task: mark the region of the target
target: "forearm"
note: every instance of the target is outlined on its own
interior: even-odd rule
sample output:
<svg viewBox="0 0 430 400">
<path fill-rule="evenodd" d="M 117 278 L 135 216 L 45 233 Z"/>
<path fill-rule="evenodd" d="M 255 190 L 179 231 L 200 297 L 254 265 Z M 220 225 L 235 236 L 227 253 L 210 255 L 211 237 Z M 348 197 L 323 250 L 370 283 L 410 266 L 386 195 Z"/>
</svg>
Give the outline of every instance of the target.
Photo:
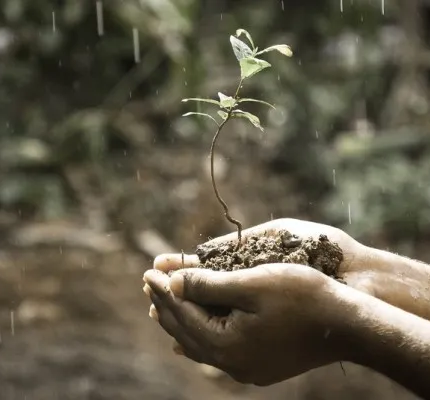
<svg viewBox="0 0 430 400">
<path fill-rule="evenodd" d="M 366 294 L 347 287 L 339 289 L 342 306 L 346 311 L 344 315 L 349 316 L 342 323 L 339 336 L 335 338 L 341 344 L 346 360 L 368 367 L 388 377 L 424 398 L 430 398 L 430 322 L 386 303 Z"/>
<path fill-rule="evenodd" d="M 375 297 L 379 298 L 404 310 L 412 313 L 426 319 L 430 320 L 430 265 L 382 250 L 369 248 L 368 255 L 368 259 L 372 269 L 379 272 L 380 281 L 375 286 Z M 387 279 L 382 276 L 385 271 Z"/>
</svg>

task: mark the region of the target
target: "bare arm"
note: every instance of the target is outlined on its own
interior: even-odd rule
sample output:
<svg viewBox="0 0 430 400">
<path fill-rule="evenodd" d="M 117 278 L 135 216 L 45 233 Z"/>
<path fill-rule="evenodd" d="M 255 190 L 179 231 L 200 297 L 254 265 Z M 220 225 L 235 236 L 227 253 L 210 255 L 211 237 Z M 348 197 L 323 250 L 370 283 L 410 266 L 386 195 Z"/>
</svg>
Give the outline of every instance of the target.
<svg viewBox="0 0 430 400">
<path fill-rule="evenodd" d="M 358 290 L 335 281 L 308 267 L 293 265 L 273 264 L 246 270 L 227 272 L 218 272 L 196 269 L 187 269 L 169 276 L 159 271 L 148 271 L 145 275 L 157 320 L 166 331 L 177 340 L 185 355 L 193 360 L 214 366 L 223 370 L 240 382 L 267 385 L 291 378 L 309 370 L 340 361 L 350 361 L 377 371 L 425 398 L 430 398 L 430 322 Z M 215 317 L 198 305 L 217 305 L 229 308 L 231 312 L 226 317 Z"/>
<path fill-rule="evenodd" d="M 376 297 L 383 300 L 388 303 L 426 319 L 430 320 L 430 265 L 392 253 L 383 250 L 367 248 L 368 266 L 369 264 L 368 273 L 360 275 L 363 280 L 367 278 L 372 279 L 372 287 L 371 294 Z"/>
<path fill-rule="evenodd" d="M 301 237 L 313 237 L 323 233 L 342 248 L 345 258 L 338 273 L 349 285 L 343 285 L 307 267 L 281 264 L 262 266 L 248 270 L 224 273 L 194 269 L 198 261 L 195 256 L 182 259 L 181 255 L 163 255 L 153 263 L 156 270 L 145 273 L 146 291 L 153 301 L 150 313 L 170 335 L 176 339 L 178 348 L 189 358 L 220 368 L 241 382 L 267 385 L 296 376 L 311 369 L 343 360 L 361 364 L 377 371 L 425 398 L 430 397 L 430 265 L 362 245 L 343 232 L 332 227 L 298 220 L 281 219 L 254 228 L 259 232 L 283 229 L 294 232 Z M 208 314 L 200 305 L 208 304 L 226 307 L 232 310 L 227 317 L 219 318 Z M 184 279 L 181 285 L 173 285 L 175 273 L 170 279 L 167 273 L 185 267 L 189 269 L 182 271 Z M 230 240 L 229 235 L 215 240 Z M 171 292 L 165 292 L 165 288 L 170 286 Z"/>
<path fill-rule="evenodd" d="M 340 290 L 341 305 L 349 312 L 343 313 L 349 317 L 345 320 L 341 336 L 334 334 L 332 339 L 341 343 L 344 348 L 347 360 L 370 368 L 388 377 L 424 398 L 430 398 L 430 322 L 402 310 L 361 292 L 345 287 Z"/>
</svg>

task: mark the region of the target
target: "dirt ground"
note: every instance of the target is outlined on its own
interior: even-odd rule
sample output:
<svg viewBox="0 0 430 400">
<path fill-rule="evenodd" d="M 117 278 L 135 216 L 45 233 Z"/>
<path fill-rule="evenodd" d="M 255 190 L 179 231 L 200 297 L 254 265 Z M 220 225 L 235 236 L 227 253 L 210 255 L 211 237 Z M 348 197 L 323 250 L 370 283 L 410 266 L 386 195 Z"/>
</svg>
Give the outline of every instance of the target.
<svg viewBox="0 0 430 400">
<path fill-rule="evenodd" d="M 137 399 L 171 400 L 202 399 L 215 400 L 310 399 L 354 398 L 412 400 L 414 397 L 379 375 L 346 363 L 346 377 L 338 364 L 314 371 L 287 382 L 266 388 L 258 388 L 236 384 L 226 377 L 210 378 L 203 373 L 201 367 L 172 353 L 171 340 L 148 316 L 148 301 L 142 292 L 141 278 L 144 271 L 151 267 L 150 260 L 129 251 L 101 255 L 77 249 L 43 248 L 30 250 L 3 248 L 0 252 L 0 400 L 60 400 Z"/>
</svg>

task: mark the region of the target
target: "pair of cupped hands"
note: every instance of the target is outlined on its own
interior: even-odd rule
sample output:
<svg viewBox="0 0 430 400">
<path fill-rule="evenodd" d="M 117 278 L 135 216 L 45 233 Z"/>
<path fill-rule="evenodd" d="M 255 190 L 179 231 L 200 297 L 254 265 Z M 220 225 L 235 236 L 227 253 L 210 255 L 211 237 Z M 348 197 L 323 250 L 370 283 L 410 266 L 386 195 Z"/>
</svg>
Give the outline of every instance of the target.
<svg viewBox="0 0 430 400">
<path fill-rule="evenodd" d="M 351 311 L 342 304 L 340 293 L 345 290 L 358 290 L 404 310 L 423 316 L 425 307 L 411 298 L 411 290 L 419 294 L 421 283 L 421 273 L 399 256 L 368 247 L 358 242 L 342 230 L 329 226 L 295 219 L 279 219 L 243 231 L 244 241 L 251 234 L 274 234 L 281 230 L 286 230 L 304 239 L 311 237 L 317 239 L 322 233 L 341 247 L 344 257 L 338 273 L 346 285 L 328 277 L 316 270 L 306 266 L 290 264 L 268 264 L 249 269 L 227 272 L 218 272 L 195 268 L 199 263 L 196 255 L 167 254 L 158 256 L 154 262 L 154 268 L 144 274 L 144 291 L 151 299 L 150 316 L 157 321 L 165 331 L 175 339 L 174 351 L 197 362 L 211 365 L 226 372 L 239 382 L 267 385 L 290 378 L 312 369 L 338 361 L 348 361 L 348 353 L 340 344 L 342 335 L 349 335 L 344 322 Z M 228 315 L 221 316 L 212 314 L 207 306 L 220 306 L 229 310 Z M 237 234 L 233 233 L 213 240 L 219 242 L 237 240 Z"/>
</svg>

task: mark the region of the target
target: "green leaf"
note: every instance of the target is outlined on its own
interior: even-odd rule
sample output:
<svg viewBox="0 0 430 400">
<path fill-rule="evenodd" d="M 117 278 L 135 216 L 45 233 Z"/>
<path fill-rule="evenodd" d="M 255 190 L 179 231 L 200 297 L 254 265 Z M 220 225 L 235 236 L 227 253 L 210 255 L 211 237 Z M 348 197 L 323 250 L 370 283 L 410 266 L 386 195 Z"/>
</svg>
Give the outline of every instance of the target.
<svg viewBox="0 0 430 400">
<path fill-rule="evenodd" d="M 195 101 L 200 102 L 204 102 L 218 105 L 219 106 L 220 106 L 220 102 L 216 100 L 211 99 L 195 98 L 185 98 L 187 99 L 182 99 L 182 102 Z"/>
<path fill-rule="evenodd" d="M 255 46 L 251 36 L 248 31 L 247 31 L 243 29 L 237 29 L 236 32 L 236 36 L 239 37 L 243 34 L 246 36 L 250 43 L 253 49 L 255 50 Z"/>
<path fill-rule="evenodd" d="M 226 120 L 228 116 L 229 115 L 225 112 L 220 110 L 220 111 L 217 112 L 223 120 Z"/>
<path fill-rule="evenodd" d="M 238 61 L 242 60 L 242 59 L 251 57 L 253 56 L 253 52 L 249 46 L 242 41 L 233 36 L 230 36 L 230 40 L 233 50 L 234 53 Z"/>
<path fill-rule="evenodd" d="M 235 117 L 245 118 L 249 120 L 254 126 L 258 128 L 262 131 L 264 131 L 264 130 L 261 125 L 260 122 L 259 118 L 253 114 L 240 110 L 236 110 L 232 112 L 232 116 Z"/>
<path fill-rule="evenodd" d="M 252 58 L 244 58 L 240 60 L 241 73 L 241 77 L 242 79 L 246 79 L 251 77 L 261 71 L 271 66 L 271 64 L 266 61 L 250 57 Z"/>
<path fill-rule="evenodd" d="M 267 48 L 257 53 L 257 55 L 258 55 L 272 51 L 274 51 L 275 50 L 288 57 L 290 57 L 294 54 L 293 53 L 290 47 L 290 46 L 283 44 L 281 45 L 274 45 Z"/>
<path fill-rule="evenodd" d="M 193 115 L 202 116 L 209 118 L 213 121 L 219 126 L 218 122 L 210 115 L 205 113 L 195 112 L 189 112 L 185 114 L 182 115 L 185 117 Z"/>
<path fill-rule="evenodd" d="M 230 109 L 236 106 L 237 102 L 236 101 L 233 97 L 224 95 L 223 93 L 219 92 L 218 91 L 218 95 L 220 99 L 220 106 L 223 108 Z"/>
<path fill-rule="evenodd" d="M 259 103 L 264 104 L 274 109 L 277 109 L 273 105 L 267 102 L 260 100 L 249 98 L 242 98 L 237 100 L 238 103 L 247 102 L 255 102 Z"/>
</svg>

